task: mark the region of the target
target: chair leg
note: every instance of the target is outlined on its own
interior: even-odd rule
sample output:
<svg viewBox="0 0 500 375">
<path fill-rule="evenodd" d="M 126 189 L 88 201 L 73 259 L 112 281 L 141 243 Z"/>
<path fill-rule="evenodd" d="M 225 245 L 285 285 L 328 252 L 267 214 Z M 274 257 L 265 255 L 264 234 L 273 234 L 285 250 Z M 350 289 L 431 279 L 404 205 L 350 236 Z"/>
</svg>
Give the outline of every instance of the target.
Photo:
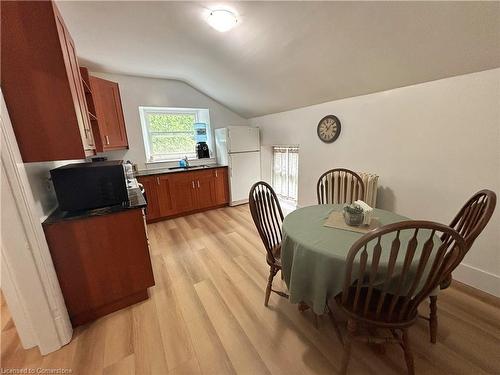
<svg viewBox="0 0 500 375">
<path fill-rule="evenodd" d="M 270 267 L 270 273 L 269 275 L 268 282 L 265 295 L 265 302 L 264 304 L 267 308 L 269 300 L 272 287 L 272 282 L 274 277 L 277 273 L 278 270 L 275 268 L 274 267 Z"/>
<path fill-rule="evenodd" d="M 430 335 L 430 339 L 431 343 L 435 344 L 437 340 L 438 319 L 437 318 L 437 296 L 430 296 L 430 312 L 429 321 Z"/>
<path fill-rule="evenodd" d="M 353 339 L 353 337 L 356 331 L 356 323 L 353 319 L 348 319 L 347 324 L 347 333 L 345 337 L 344 344 L 344 352 L 342 360 L 340 373 L 342 374 L 346 374 L 349 361 L 351 353 L 351 343 Z"/>
<path fill-rule="evenodd" d="M 411 351 L 411 346 L 410 348 L 408 330 L 406 327 L 404 330 L 403 328 L 403 337 L 402 335 L 404 354 L 408 372 L 408 374 L 413 375 L 415 374 L 413 355 Z"/>
<path fill-rule="evenodd" d="M 334 327 L 336 334 L 338 338 L 342 345 L 344 345 L 344 341 L 339 327 L 334 315 L 333 314 L 332 310 L 327 306 L 327 311 L 330 318 Z"/>
<path fill-rule="evenodd" d="M 372 343 L 372 348 L 377 354 L 381 355 L 385 355 L 386 351 L 386 348 L 384 344 L 380 343 L 374 343 L 373 345 Z M 368 328 L 368 331 L 371 336 L 375 337 L 375 338 L 379 336 L 376 328 Z"/>
</svg>

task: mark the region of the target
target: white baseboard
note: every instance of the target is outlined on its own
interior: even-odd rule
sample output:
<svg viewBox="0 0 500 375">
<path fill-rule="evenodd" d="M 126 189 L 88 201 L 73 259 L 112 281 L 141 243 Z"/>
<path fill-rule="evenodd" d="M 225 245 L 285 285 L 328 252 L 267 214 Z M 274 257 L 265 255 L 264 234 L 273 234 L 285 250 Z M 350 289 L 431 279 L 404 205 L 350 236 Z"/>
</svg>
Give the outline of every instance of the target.
<svg viewBox="0 0 500 375">
<path fill-rule="evenodd" d="M 248 203 L 248 199 L 242 199 L 244 200 L 232 201 L 229 203 L 229 206 L 233 207 L 239 205 L 240 205 Z"/>
<path fill-rule="evenodd" d="M 493 274 L 488 272 L 466 264 L 462 263 L 457 268 L 453 273 L 453 278 L 463 283 L 485 292 L 500 298 L 500 276 Z"/>
</svg>

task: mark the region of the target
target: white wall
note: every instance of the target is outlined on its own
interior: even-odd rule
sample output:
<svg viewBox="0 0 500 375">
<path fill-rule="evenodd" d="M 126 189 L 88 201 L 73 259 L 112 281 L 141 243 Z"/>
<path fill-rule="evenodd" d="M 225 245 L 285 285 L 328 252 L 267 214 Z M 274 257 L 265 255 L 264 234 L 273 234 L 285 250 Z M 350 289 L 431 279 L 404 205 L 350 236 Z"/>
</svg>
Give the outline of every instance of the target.
<svg viewBox="0 0 500 375">
<path fill-rule="evenodd" d="M 478 190 L 488 187 L 500 195 L 500 68 L 357 97 L 335 101 L 251 119 L 251 124 L 261 127 L 263 147 L 275 144 L 299 144 L 299 206 L 316 204 L 315 185 L 320 173 L 334 167 L 344 167 L 355 170 L 377 173 L 381 178 L 377 206 L 417 219 L 427 219 L 448 223 L 467 199 Z M 491 222 L 470 251 L 459 270 L 454 275 L 457 279 L 500 296 L 500 207 L 497 207 Z M 342 133 L 334 144 L 323 144 L 316 135 L 317 122 L 327 114 L 335 114 L 342 122 Z M 270 158 L 262 158 L 268 161 L 262 167 L 270 171 Z"/>
<path fill-rule="evenodd" d="M 233 125 L 248 125 L 248 121 L 199 91 L 185 83 L 177 80 L 157 79 L 132 76 L 93 72 L 90 74 L 119 83 L 121 97 L 130 150 L 104 153 L 111 158 L 129 160 L 138 164 L 140 169 L 146 168 L 146 159 L 138 106 L 153 106 L 199 108 L 208 108 L 210 113 L 210 121 L 212 129 Z M 163 166 L 156 163 L 147 167 L 156 168 Z"/>
<path fill-rule="evenodd" d="M 57 207 L 57 200 L 52 182 L 50 180 L 50 170 L 70 163 L 81 162 L 85 160 L 69 160 L 65 161 L 58 161 L 34 163 L 24 163 L 24 166 L 33 195 L 35 202 L 35 207 L 37 215 L 41 221 L 45 220 L 48 215 Z"/>
</svg>

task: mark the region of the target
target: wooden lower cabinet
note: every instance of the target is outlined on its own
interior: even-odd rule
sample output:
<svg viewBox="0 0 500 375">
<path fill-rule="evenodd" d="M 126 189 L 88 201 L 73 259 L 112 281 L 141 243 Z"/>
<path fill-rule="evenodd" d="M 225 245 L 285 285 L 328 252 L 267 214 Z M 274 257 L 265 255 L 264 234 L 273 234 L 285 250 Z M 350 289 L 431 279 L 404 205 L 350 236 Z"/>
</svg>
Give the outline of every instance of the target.
<svg viewBox="0 0 500 375">
<path fill-rule="evenodd" d="M 44 223 L 43 227 L 54 265 L 73 327 L 77 326 L 132 304 L 148 298 L 147 289 L 155 284 L 152 268 L 142 210 L 137 208 L 104 215 L 62 220 L 50 223 Z"/>
<path fill-rule="evenodd" d="M 138 178 L 138 181 L 143 184 L 145 190 L 147 203 L 148 203 L 147 207 L 145 210 L 146 214 L 146 218 L 148 221 L 157 219 L 157 218 L 161 217 L 160 210 L 159 200 L 158 196 L 159 190 L 157 186 L 158 182 L 157 176 L 146 176 Z"/>
<path fill-rule="evenodd" d="M 148 204 L 146 211 L 146 218 L 148 222 L 155 221 L 159 219 L 167 218 L 227 205 L 229 201 L 228 186 L 228 176 L 226 167 L 220 167 L 211 169 L 203 170 L 163 174 L 148 176 L 138 177 L 138 181 L 144 185 Z"/>
<path fill-rule="evenodd" d="M 229 204 L 229 198 L 228 175 L 228 168 L 219 168 L 214 170 L 215 184 L 215 205 Z"/>
<path fill-rule="evenodd" d="M 195 183 L 196 187 L 194 190 L 197 204 L 197 208 L 202 209 L 211 207 L 216 206 L 215 187 L 215 180 L 214 175 L 212 170 L 205 170 L 197 173 Z"/>
<path fill-rule="evenodd" d="M 172 185 L 172 180 L 165 175 L 156 176 L 157 185 L 156 187 L 157 191 L 157 196 L 159 211 L 159 217 L 164 217 L 172 215 L 176 213 L 176 208 L 172 199 L 172 192 L 174 187 Z"/>
<path fill-rule="evenodd" d="M 193 211 L 197 208 L 196 195 L 195 193 L 196 187 L 193 173 L 186 172 L 184 173 L 173 174 L 172 176 L 166 176 L 170 181 L 172 188 L 170 197 L 163 197 L 162 200 L 170 199 L 174 208 L 172 215 L 182 214 L 181 213 Z"/>
</svg>

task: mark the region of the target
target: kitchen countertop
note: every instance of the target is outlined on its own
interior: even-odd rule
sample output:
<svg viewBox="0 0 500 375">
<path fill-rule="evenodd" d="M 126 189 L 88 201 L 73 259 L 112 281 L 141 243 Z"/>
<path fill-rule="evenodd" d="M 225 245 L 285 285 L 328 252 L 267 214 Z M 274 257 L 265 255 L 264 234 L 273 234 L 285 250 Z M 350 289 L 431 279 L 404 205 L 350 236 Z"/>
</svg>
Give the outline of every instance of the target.
<svg viewBox="0 0 500 375">
<path fill-rule="evenodd" d="M 217 164 L 210 164 L 208 165 L 192 166 L 188 168 L 174 167 L 174 169 L 166 168 L 162 168 L 148 169 L 140 170 L 134 173 L 134 177 L 146 176 L 162 174 L 175 173 L 200 170 L 226 167 L 228 166 Z"/>
<path fill-rule="evenodd" d="M 42 223 L 45 225 L 53 224 L 62 221 L 71 220 L 82 219 L 90 217 L 107 215 L 131 209 L 137 209 L 146 207 L 147 203 L 144 196 L 139 188 L 128 189 L 129 201 L 121 205 L 118 205 L 106 207 L 87 210 L 75 211 L 71 212 L 63 211 L 58 208 Z"/>
</svg>

